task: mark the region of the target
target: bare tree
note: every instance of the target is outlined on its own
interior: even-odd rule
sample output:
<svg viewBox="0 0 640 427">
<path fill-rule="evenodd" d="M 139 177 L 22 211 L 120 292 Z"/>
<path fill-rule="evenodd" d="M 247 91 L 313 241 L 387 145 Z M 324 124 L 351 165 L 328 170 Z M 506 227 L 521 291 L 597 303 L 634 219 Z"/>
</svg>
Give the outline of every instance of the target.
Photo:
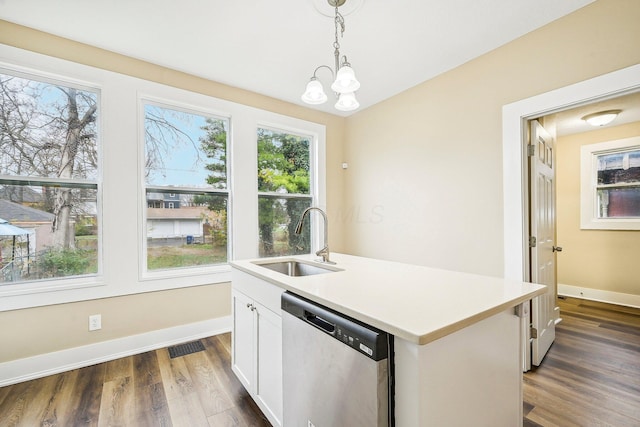
<svg viewBox="0 0 640 427">
<path fill-rule="evenodd" d="M 34 183 L 40 178 L 87 179 L 95 176 L 97 168 L 96 117 L 97 113 L 97 95 L 91 92 L 49 83 L 45 83 L 0 73 L 0 174 L 27 178 Z M 58 248 L 68 248 L 74 245 L 69 225 L 76 205 L 74 186 L 57 185 L 46 189 L 43 208 L 54 215 L 52 226 L 53 245 Z M 21 186 L 12 187 L 10 182 L 3 182 L 13 190 L 25 188 Z M 6 192 L 19 198 L 21 191 Z"/>
<path fill-rule="evenodd" d="M 59 178 L 72 178 L 74 174 L 74 169 L 80 146 L 84 140 L 95 139 L 95 135 L 86 132 L 91 123 L 95 122 L 95 116 L 97 108 L 96 103 L 89 105 L 85 112 L 81 115 L 78 109 L 78 90 L 70 88 L 59 88 L 67 96 L 67 115 L 61 122 L 66 131 L 65 143 L 60 147 L 61 155 L 57 174 Z M 53 208 L 54 220 L 52 224 L 53 240 L 54 246 L 67 248 L 73 245 L 69 230 L 69 225 L 71 220 L 72 200 L 72 191 L 68 188 L 55 188 L 54 193 L 54 203 Z"/>
<path fill-rule="evenodd" d="M 188 123 L 191 119 L 191 114 L 163 107 L 151 105 L 147 105 L 145 109 L 145 147 L 146 153 L 145 176 L 152 181 L 154 180 L 153 174 L 162 174 L 166 168 L 164 157 L 169 155 L 174 151 L 178 149 L 183 150 L 188 150 L 194 157 L 194 163 L 203 163 L 197 142 L 193 137 L 183 130 L 182 126 Z"/>
</svg>

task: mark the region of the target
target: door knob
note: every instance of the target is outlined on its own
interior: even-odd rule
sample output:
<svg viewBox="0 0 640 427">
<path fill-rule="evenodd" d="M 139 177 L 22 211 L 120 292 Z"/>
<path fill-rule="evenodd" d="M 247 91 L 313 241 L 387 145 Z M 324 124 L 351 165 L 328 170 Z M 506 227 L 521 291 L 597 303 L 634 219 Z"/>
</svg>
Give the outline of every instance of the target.
<svg viewBox="0 0 640 427">
<path fill-rule="evenodd" d="M 552 249 L 553 252 L 562 252 L 563 248 L 558 246 L 553 246 Z"/>
</svg>

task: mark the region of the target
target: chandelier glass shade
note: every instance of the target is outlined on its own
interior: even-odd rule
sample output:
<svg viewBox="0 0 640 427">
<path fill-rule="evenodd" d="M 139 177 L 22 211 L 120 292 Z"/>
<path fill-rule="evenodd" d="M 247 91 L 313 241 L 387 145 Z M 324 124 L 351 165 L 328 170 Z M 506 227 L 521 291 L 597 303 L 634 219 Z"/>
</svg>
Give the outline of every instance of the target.
<svg viewBox="0 0 640 427">
<path fill-rule="evenodd" d="M 334 92 L 341 93 L 345 93 L 354 92 L 359 89 L 360 85 L 359 81 L 355 78 L 355 73 L 350 65 L 344 65 L 338 70 L 336 78 L 331 87 Z"/>
<path fill-rule="evenodd" d="M 359 103 L 355 97 L 355 94 L 352 92 L 343 93 L 339 94 L 338 100 L 335 105 L 335 108 L 341 111 L 351 111 L 356 109 L 359 107 Z"/>
<path fill-rule="evenodd" d="M 328 97 L 324 91 L 322 84 L 314 76 L 309 82 L 306 87 L 304 94 L 302 95 L 302 99 L 305 103 L 313 105 L 317 105 L 322 104 L 327 101 Z"/>
<path fill-rule="evenodd" d="M 351 111 L 358 108 L 359 104 L 355 96 L 355 92 L 360 88 L 360 83 L 357 79 L 353 69 L 345 56 L 341 57 L 338 33 L 342 37 L 345 30 L 344 18 L 340 13 L 338 9 L 344 2 L 344 0 L 327 0 L 330 5 L 335 7 L 334 23 L 335 27 L 334 53 L 335 63 L 333 68 L 326 65 L 322 65 L 316 68 L 310 80 L 307 84 L 306 89 L 301 98 L 305 103 L 313 105 L 323 104 L 328 98 L 321 83 L 316 75 L 319 70 L 325 68 L 329 70 L 334 79 L 331 88 L 337 99 L 335 108 L 341 111 Z"/>
</svg>

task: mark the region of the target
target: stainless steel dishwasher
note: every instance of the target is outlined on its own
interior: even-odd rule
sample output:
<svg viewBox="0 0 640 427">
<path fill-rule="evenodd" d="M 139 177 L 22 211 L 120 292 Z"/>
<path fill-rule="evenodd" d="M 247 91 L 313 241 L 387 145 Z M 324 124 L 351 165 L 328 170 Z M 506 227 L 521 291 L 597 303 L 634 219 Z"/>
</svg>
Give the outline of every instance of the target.
<svg viewBox="0 0 640 427">
<path fill-rule="evenodd" d="M 384 332 L 292 293 L 286 291 L 282 296 L 283 394 L 283 426 L 288 427 L 393 426 L 393 336 Z"/>
</svg>

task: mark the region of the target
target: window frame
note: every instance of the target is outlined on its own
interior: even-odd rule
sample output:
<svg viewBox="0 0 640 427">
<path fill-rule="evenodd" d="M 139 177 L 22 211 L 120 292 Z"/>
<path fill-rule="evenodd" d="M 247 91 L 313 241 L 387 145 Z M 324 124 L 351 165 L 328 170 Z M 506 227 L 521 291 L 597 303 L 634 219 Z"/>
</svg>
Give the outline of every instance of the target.
<svg viewBox="0 0 640 427">
<path fill-rule="evenodd" d="M 581 205 L 580 214 L 581 221 L 580 228 L 586 230 L 640 230 L 640 217 L 633 218 L 615 217 L 600 218 L 598 214 L 598 198 L 597 193 L 599 185 L 597 181 L 598 165 L 598 156 L 600 155 L 620 153 L 640 149 L 640 137 L 627 138 L 586 145 L 581 146 L 581 177 L 580 181 L 581 193 L 580 201 Z"/>
<path fill-rule="evenodd" d="M 310 170 L 315 170 L 315 175 L 310 177 L 310 194 L 314 194 L 313 205 L 326 210 L 326 126 L 263 110 L 254 110 L 255 114 L 251 115 L 235 116 L 232 122 L 232 135 L 236 134 L 229 154 L 235 159 L 241 156 L 247 161 L 242 162 L 242 168 L 236 166 L 232 179 L 234 186 L 233 238 L 234 244 L 233 259 L 250 259 L 259 257 L 258 181 L 257 177 L 258 163 L 258 128 L 266 128 L 308 136 L 311 142 L 310 155 Z M 311 250 L 322 240 L 322 223 L 315 218 L 311 218 Z M 251 229 L 254 233 L 246 233 L 247 229 Z"/>
<path fill-rule="evenodd" d="M 287 128 L 282 126 L 275 126 L 272 124 L 266 124 L 258 123 L 256 130 L 256 163 L 258 159 L 257 149 L 258 145 L 257 135 L 259 129 L 269 130 L 275 132 L 285 133 L 301 137 L 308 138 L 309 142 L 309 194 L 297 193 L 288 193 L 266 192 L 257 190 L 256 199 L 257 204 L 261 196 L 276 199 L 293 199 L 300 200 L 307 199 L 311 201 L 310 206 L 317 206 L 318 194 L 318 187 L 315 182 L 318 181 L 318 165 L 316 159 L 318 155 L 317 150 L 317 136 L 309 132 L 298 129 Z M 311 224 L 311 237 L 310 241 L 311 249 L 316 245 L 319 237 L 318 222 L 314 215 L 309 219 Z M 256 250 L 259 255 L 260 240 L 258 235 L 256 246 Z M 257 187 L 258 179 L 258 169 L 256 166 L 256 173 L 255 178 Z M 257 219 L 256 226 L 260 223 Z"/>
<path fill-rule="evenodd" d="M 90 287 L 103 284 L 103 221 L 102 217 L 103 165 L 102 145 L 103 141 L 102 123 L 103 103 L 103 89 L 100 84 L 68 75 L 63 75 L 40 69 L 29 68 L 22 65 L 0 62 L 0 72 L 9 75 L 38 82 L 67 87 L 94 93 L 96 97 L 97 112 L 96 119 L 96 141 L 97 167 L 95 179 L 77 178 L 64 178 L 23 175 L 0 175 L 0 183 L 6 185 L 25 186 L 52 186 L 60 185 L 76 190 L 86 189 L 95 190 L 96 194 L 96 221 L 98 229 L 97 236 L 97 271 L 93 273 L 71 276 L 63 276 L 47 279 L 33 280 L 0 285 L 0 296 L 27 295 L 45 289 L 63 290 Z"/>
<path fill-rule="evenodd" d="M 139 280 L 143 281 L 173 277 L 187 277 L 195 275 L 209 274 L 213 272 L 228 272 L 228 262 L 232 260 L 231 256 L 233 248 L 231 230 L 232 195 L 233 190 L 230 178 L 233 168 L 229 158 L 229 151 L 232 144 L 231 135 L 231 118 L 229 114 L 223 113 L 208 108 L 200 104 L 191 104 L 145 94 L 139 94 L 138 102 L 139 108 L 139 149 L 140 163 L 139 167 L 141 187 L 141 223 L 145 225 L 139 228 L 143 234 L 139 238 L 140 245 L 139 258 Z M 191 114 L 226 120 L 228 126 L 227 133 L 227 160 L 225 165 L 227 178 L 226 189 L 221 189 L 190 187 L 173 187 L 153 185 L 146 185 L 145 178 L 146 146 L 145 131 L 145 105 L 150 105 Z M 149 270 L 147 263 L 148 240 L 147 235 L 147 200 L 146 195 L 148 191 L 165 193 L 174 198 L 178 194 L 195 194 L 224 195 L 227 199 L 227 262 L 219 264 L 210 264 L 198 266 L 178 267 L 169 269 Z M 167 202 L 167 209 L 175 209 L 174 202 Z"/>
<path fill-rule="evenodd" d="M 214 97 L 206 92 L 208 86 L 204 85 L 201 93 L 188 90 L 5 45 L 0 45 L 0 66 L 12 71 L 51 78 L 58 81 L 99 89 L 101 118 L 100 172 L 97 202 L 100 210 L 101 276 L 91 277 L 82 276 L 65 279 L 0 286 L 0 312 L 12 310 L 207 285 L 228 284 L 231 279 L 231 269 L 229 265 L 204 268 L 184 274 L 163 275 L 140 277 L 141 236 L 146 236 L 146 223 L 142 221 L 146 201 L 140 168 L 144 143 L 140 136 L 140 96 L 146 99 L 171 100 L 170 105 L 195 106 L 215 116 L 230 118 L 229 145 L 227 149 L 228 181 L 230 186 L 228 219 L 229 223 L 228 241 L 232 245 L 227 260 L 258 258 L 258 224 L 257 181 L 254 177 L 257 169 L 257 129 L 259 125 L 313 136 L 315 145 L 317 206 L 325 208 L 326 192 L 326 125 Z M 312 230 L 312 238 L 319 239 L 322 230 L 318 220 Z"/>
</svg>

